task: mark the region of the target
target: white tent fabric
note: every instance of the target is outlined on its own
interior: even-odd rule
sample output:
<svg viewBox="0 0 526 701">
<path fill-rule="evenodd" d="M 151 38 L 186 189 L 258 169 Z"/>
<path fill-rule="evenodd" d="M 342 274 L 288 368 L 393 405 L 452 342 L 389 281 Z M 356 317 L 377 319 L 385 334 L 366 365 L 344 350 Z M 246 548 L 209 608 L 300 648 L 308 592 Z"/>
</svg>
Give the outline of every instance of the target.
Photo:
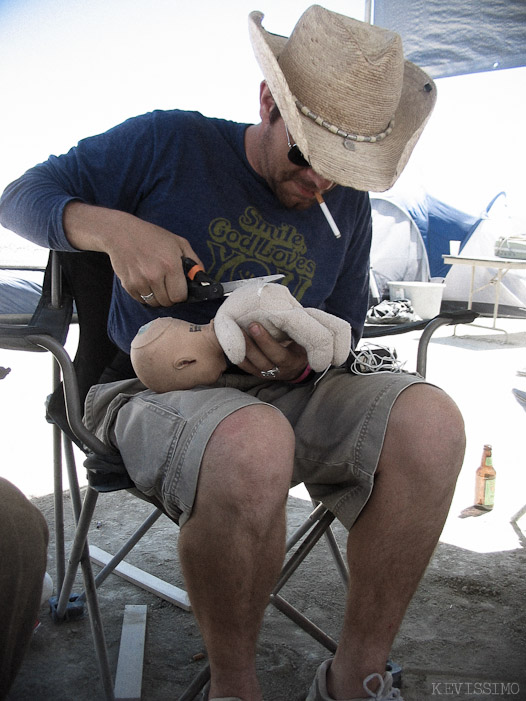
<svg viewBox="0 0 526 701">
<path fill-rule="evenodd" d="M 372 220 L 373 231 L 370 263 L 380 297 L 386 297 L 389 291 L 388 286 L 388 281 L 429 281 L 429 266 L 427 254 L 423 240 L 419 230 L 412 218 L 400 207 L 393 202 L 383 198 L 371 196 Z"/>
<path fill-rule="evenodd" d="M 511 68 L 526 65 L 526 0 L 457 0 L 451 3 L 440 0 L 374 0 L 374 24 L 396 31 L 401 35 L 406 57 L 423 68 L 434 78 Z"/>
</svg>

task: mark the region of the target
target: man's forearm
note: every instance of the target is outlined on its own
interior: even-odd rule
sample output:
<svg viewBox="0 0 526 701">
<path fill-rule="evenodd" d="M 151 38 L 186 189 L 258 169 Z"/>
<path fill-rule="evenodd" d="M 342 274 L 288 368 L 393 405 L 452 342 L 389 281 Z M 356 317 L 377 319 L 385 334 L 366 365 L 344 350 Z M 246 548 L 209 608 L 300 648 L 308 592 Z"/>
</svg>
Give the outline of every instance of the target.
<svg viewBox="0 0 526 701">
<path fill-rule="evenodd" d="M 114 249 L 119 247 L 119 241 L 121 237 L 128 238 L 132 233 L 133 229 L 140 225 L 140 220 L 128 213 L 87 204 L 77 201 L 72 201 L 65 206 L 63 217 L 63 226 L 67 239 L 71 245 L 80 250 L 87 250 L 111 253 Z"/>
<path fill-rule="evenodd" d="M 161 227 L 143 220 L 129 213 L 86 204 L 78 201 L 72 201 L 65 206 L 63 218 L 63 226 L 68 242 L 77 249 L 104 252 L 109 255 L 114 270 L 124 288 L 134 299 L 141 302 L 144 296 L 154 292 L 154 297 L 148 302 L 152 306 L 168 306 L 185 300 L 187 295 L 187 287 L 182 266 L 182 257 L 185 256 L 201 262 L 187 240 Z"/>
</svg>

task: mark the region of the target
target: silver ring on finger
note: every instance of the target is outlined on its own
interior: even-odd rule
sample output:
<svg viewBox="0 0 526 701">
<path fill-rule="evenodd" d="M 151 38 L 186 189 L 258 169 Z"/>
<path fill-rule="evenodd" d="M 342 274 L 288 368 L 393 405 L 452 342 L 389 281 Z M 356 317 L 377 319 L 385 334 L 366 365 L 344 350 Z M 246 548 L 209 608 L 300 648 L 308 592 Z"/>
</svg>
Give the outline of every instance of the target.
<svg viewBox="0 0 526 701">
<path fill-rule="evenodd" d="M 143 302 L 147 303 L 154 299 L 155 298 L 155 294 L 152 292 L 146 295 L 144 295 L 140 294 L 140 296 L 143 301 Z"/>
<path fill-rule="evenodd" d="M 275 367 L 269 370 L 264 371 L 260 371 L 260 373 L 263 377 L 268 378 L 273 378 L 277 376 L 280 372 L 279 366 L 275 366 Z"/>
</svg>

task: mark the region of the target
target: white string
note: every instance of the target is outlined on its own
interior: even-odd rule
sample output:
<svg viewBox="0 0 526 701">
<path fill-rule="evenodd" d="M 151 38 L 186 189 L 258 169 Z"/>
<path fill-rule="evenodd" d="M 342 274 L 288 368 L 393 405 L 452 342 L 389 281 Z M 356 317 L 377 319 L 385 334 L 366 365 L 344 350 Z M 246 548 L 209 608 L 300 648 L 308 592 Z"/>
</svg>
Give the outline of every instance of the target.
<svg viewBox="0 0 526 701">
<path fill-rule="evenodd" d="M 357 351 L 351 350 L 348 362 L 348 366 L 351 372 L 358 375 L 363 375 L 371 373 L 387 372 L 392 373 L 401 373 L 406 363 L 398 360 L 396 351 L 383 346 L 366 343 L 361 346 Z M 355 358 L 350 362 L 351 357 Z"/>
</svg>

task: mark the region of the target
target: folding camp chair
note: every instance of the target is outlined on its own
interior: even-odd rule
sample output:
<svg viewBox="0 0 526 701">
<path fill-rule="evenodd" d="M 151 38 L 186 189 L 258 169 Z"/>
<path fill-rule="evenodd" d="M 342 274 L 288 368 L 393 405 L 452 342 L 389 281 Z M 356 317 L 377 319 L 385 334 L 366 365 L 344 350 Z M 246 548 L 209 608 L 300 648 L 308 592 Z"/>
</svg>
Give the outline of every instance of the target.
<svg viewBox="0 0 526 701">
<path fill-rule="evenodd" d="M 42 299 L 28 324 L 0 323 L 0 347 L 7 349 L 51 352 L 55 359 L 54 390 L 47 404 L 47 414 L 53 424 L 54 440 L 55 514 L 57 575 L 55 580 L 58 592 L 52 613 L 57 621 L 79 614 L 86 600 L 105 699 L 111 700 L 115 697 L 96 589 L 107 577 L 162 514 L 162 505 L 154 503 L 154 510 L 137 531 L 95 578 L 92 571 L 87 540 L 88 531 L 99 493 L 122 489 L 135 490 L 118 455 L 113 454 L 82 424 L 82 407 L 87 392 L 93 384 L 134 377 L 128 357 L 117 349 L 107 337 L 106 328 L 114 274 L 106 254 L 89 252 L 81 253 L 52 252 L 45 276 Z M 334 653 L 337 643 L 288 602 L 279 592 L 321 537 L 325 536 L 344 584 L 348 581 L 346 567 L 330 527 L 335 516 L 318 503 L 304 524 L 287 541 L 287 551 L 292 553 L 286 563 L 270 599 L 271 603 L 330 651 Z M 368 333 L 371 337 L 423 328 L 419 351 L 419 372 L 425 375 L 425 354 L 431 334 L 440 326 L 459 322 L 449 316 L 390 330 L 383 328 Z M 65 460 L 76 525 L 75 539 L 65 568 L 62 469 L 63 456 Z M 85 452 L 89 484 L 82 503 L 72 446 L 72 440 Z M 72 317 L 74 299 L 80 328 L 78 348 L 73 362 L 63 346 Z M 180 701 L 191 701 L 206 682 L 210 674 L 207 667 L 180 697 Z M 71 591 L 79 563 L 82 569 L 86 591 L 79 597 L 71 597 Z M 183 591 L 178 605 L 190 608 Z M 462 317 L 466 321 L 474 316 L 469 314 Z"/>
</svg>

